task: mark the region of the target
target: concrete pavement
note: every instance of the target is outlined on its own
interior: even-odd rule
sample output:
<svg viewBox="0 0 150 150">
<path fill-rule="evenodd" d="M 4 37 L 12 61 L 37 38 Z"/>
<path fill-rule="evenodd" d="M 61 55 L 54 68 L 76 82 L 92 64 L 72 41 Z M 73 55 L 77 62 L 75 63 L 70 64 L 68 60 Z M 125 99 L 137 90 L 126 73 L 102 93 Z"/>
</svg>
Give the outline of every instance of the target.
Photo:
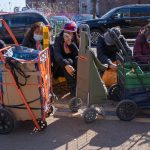
<svg viewBox="0 0 150 150">
<path fill-rule="evenodd" d="M 0 135 L 0 150 L 55 150 L 53 149 L 60 150 L 150 150 L 150 123 L 125 122 L 119 121 L 114 121 L 98 120 L 92 124 L 85 124 L 81 118 L 56 117 L 58 118 L 49 118 L 48 122 L 49 124 L 47 128 L 44 132 L 36 133 L 32 133 L 31 131 L 33 127 L 31 122 L 22 123 L 12 134 L 8 135 Z"/>
</svg>

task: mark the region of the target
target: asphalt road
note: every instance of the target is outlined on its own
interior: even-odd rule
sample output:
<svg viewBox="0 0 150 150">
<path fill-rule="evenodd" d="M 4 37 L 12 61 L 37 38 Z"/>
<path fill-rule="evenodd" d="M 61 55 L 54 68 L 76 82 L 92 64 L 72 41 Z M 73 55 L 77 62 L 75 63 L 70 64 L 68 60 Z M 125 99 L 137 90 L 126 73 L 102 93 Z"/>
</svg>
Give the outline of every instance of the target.
<svg viewBox="0 0 150 150">
<path fill-rule="evenodd" d="M 81 118 L 76 118 L 62 117 L 60 118 L 49 118 L 49 125 L 45 131 L 39 133 L 35 133 L 31 132 L 33 128 L 32 123 L 27 122 L 25 123 L 21 123 L 14 132 L 8 135 L 0 135 L 0 150 L 55 150 L 53 149 L 60 150 L 117 150 L 150 150 L 150 123 L 125 122 L 119 121 L 96 120 L 93 124 L 85 124 Z"/>
</svg>

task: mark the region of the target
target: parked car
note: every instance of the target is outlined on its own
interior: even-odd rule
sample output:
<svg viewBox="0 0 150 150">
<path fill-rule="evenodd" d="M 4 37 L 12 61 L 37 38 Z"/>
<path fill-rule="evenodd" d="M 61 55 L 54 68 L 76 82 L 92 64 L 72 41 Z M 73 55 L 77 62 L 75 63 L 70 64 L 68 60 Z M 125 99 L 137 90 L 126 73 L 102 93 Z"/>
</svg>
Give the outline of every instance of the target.
<svg viewBox="0 0 150 150">
<path fill-rule="evenodd" d="M 72 16 L 71 20 L 75 21 L 76 22 L 84 21 L 88 20 L 92 20 L 93 19 L 93 15 L 91 14 L 80 14 Z M 95 19 L 98 19 L 97 15 Z"/>
<path fill-rule="evenodd" d="M 72 21 L 73 19 L 74 23 L 75 21 L 78 27 L 82 22 L 83 21 L 92 20 L 93 19 L 93 15 L 91 14 L 77 14 L 79 15 L 74 15 L 71 19 Z M 95 19 L 98 19 L 97 15 Z"/>
<path fill-rule="evenodd" d="M 70 20 L 68 17 L 64 16 L 48 16 L 47 18 L 53 29 L 53 33 L 56 34 L 59 32 L 60 32 L 60 31 L 63 27 L 65 23 L 69 22 Z"/>
<path fill-rule="evenodd" d="M 70 21 L 70 19 L 68 17 L 64 16 L 51 16 L 47 17 L 48 21 L 51 22 L 58 22 L 62 23 Z"/>
<path fill-rule="evenodd" d="M 0 19 L 4 19 L 7 23 L 8 25 L 11 29 L 17 39 L 19 43 L 22 43 L 22 41 L 24 37 L 24 35 L 26 32 L 31 26 L 33 24 L 37 22 L 43 22 L 45 25 L 50 26 L 50 25 L 47 19 L 41 14 L 37 12 L 22 12 L 18 13 L 14 13 L 8 14 L 10 13 L 4 14 L 0 14 Z M 7 31 L 3 26 L 4 25 L 0 24 L 0 39 L 4 40 L 7 44 L 12 44 L 13 42 L 10 36 Z"/>
<path fill-rule="evenodd" d="M 97 42 L 99 36 L 106 31 L 107 28 L 110 28 L 116 26 L 120 26 L 122 33 L 125 37 L 130 38 L 135 38 L 140 28 L 150 22 L 150 4 L 136 4 L 132 5 L 126 5 L 119 7 L 113 9 L 108 12 L 99 19 L 97 19 L 86 21 L 81 22 L 89 25 L 91 33 L 91 41 L 94 46 Z"/>
</svg>

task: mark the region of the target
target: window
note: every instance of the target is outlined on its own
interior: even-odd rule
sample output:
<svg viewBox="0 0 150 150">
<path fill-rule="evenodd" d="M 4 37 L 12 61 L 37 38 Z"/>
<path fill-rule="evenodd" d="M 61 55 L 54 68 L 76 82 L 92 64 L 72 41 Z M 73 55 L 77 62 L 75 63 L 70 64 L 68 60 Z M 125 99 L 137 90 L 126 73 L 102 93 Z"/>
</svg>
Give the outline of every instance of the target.
<svg viewBox="0 0 150 150">
<path fill-rule="evenodd" d="M 118 12 L 117 10 L 115 14 L 117 14 L 118 18 L 125 18 L 130 16 L 129 8 L 121 8 L 123 9 L 119 9 Z"/>
<path fill-rule="evenodd" d="M 0 28 L 4 27 L 3 26 L 2 22 L 0 20 Z M 3 19 L 2 15 L 1 17 L 0 15 L 0 19 Z"/>
<path fill-rule="evenodd" d="M 84 15 L 87 11 L 87 5 L 84 3 L 82 3 L 82 12 Z"/>
<path fill-rule="evenodd" d="M 30 15 L 28 16 L 29 22 L 28 23 L 29 25 L 33 24 L 37 22 L 42 22 L 47 25 L 47 23 L 43 17 L 39 15 L 35 14 Z"/>
<path fill-rule="evenodd" d="M 130 13 L 131 13 L 131 17 L 139 17 L 150 16 L 150 7 L 144 7 L 140 8 L 141 7 L 137 8 L 131 8 Z"/>
<path fill-rule="evenodd" d="M 9 26 L 9 16 L 8 15 L 4 15 L 0 17 L 0 19 L 3 19 Z M 3 24 L 1 22 L 1 27 L 3 27 Z"/>
<path fill-rule="evenodd" d="M 0 28 L 4 27 L 3 26 L 1 21 L 0 24 Z"/>
<path fill-rule="evenodd" d="M 27 23 L 27 17 L 24 15 L 18 14 L 20 15 L 11 15 L 8 23 L 10 27 L 23 26 L 25 26 Z"/>
</svg>

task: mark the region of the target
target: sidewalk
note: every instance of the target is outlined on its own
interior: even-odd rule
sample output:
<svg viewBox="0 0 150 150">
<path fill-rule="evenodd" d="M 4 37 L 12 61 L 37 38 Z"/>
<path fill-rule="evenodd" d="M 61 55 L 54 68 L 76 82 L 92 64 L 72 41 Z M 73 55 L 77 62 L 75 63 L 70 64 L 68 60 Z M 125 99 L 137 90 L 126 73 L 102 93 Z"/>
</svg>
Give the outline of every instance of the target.
<svg viewBox="0 0 150 150">
<path fill-rule="evenodd" d="M 74 117 L 81 118 L 84 110 L 85 110 L 86 106 L 82 106 L 77 113 L 72 113 L 69 108 L 69 101 L 71 98 L 68 92 L 66 95 L 59 95 L 60 99 L 57 101 L 55 101 L 55 104 L 54 104 L 57 109 L 56 114 L 55 112 L 54 117 Z M 110 120 L 115 121 L 119 121 L 118 117 L 116 115 L 116 107 L 117 103 L 110 100 L 108 100 L 103 106 L 105 114 L 105 117 L 103 118 L 99 117 L 96 119 Z M 132 122 L 133 122 L 150 123 L 150 110 L 144 110 L 146 111 L 141 111 L 138 115 Z"/>
</svg>

